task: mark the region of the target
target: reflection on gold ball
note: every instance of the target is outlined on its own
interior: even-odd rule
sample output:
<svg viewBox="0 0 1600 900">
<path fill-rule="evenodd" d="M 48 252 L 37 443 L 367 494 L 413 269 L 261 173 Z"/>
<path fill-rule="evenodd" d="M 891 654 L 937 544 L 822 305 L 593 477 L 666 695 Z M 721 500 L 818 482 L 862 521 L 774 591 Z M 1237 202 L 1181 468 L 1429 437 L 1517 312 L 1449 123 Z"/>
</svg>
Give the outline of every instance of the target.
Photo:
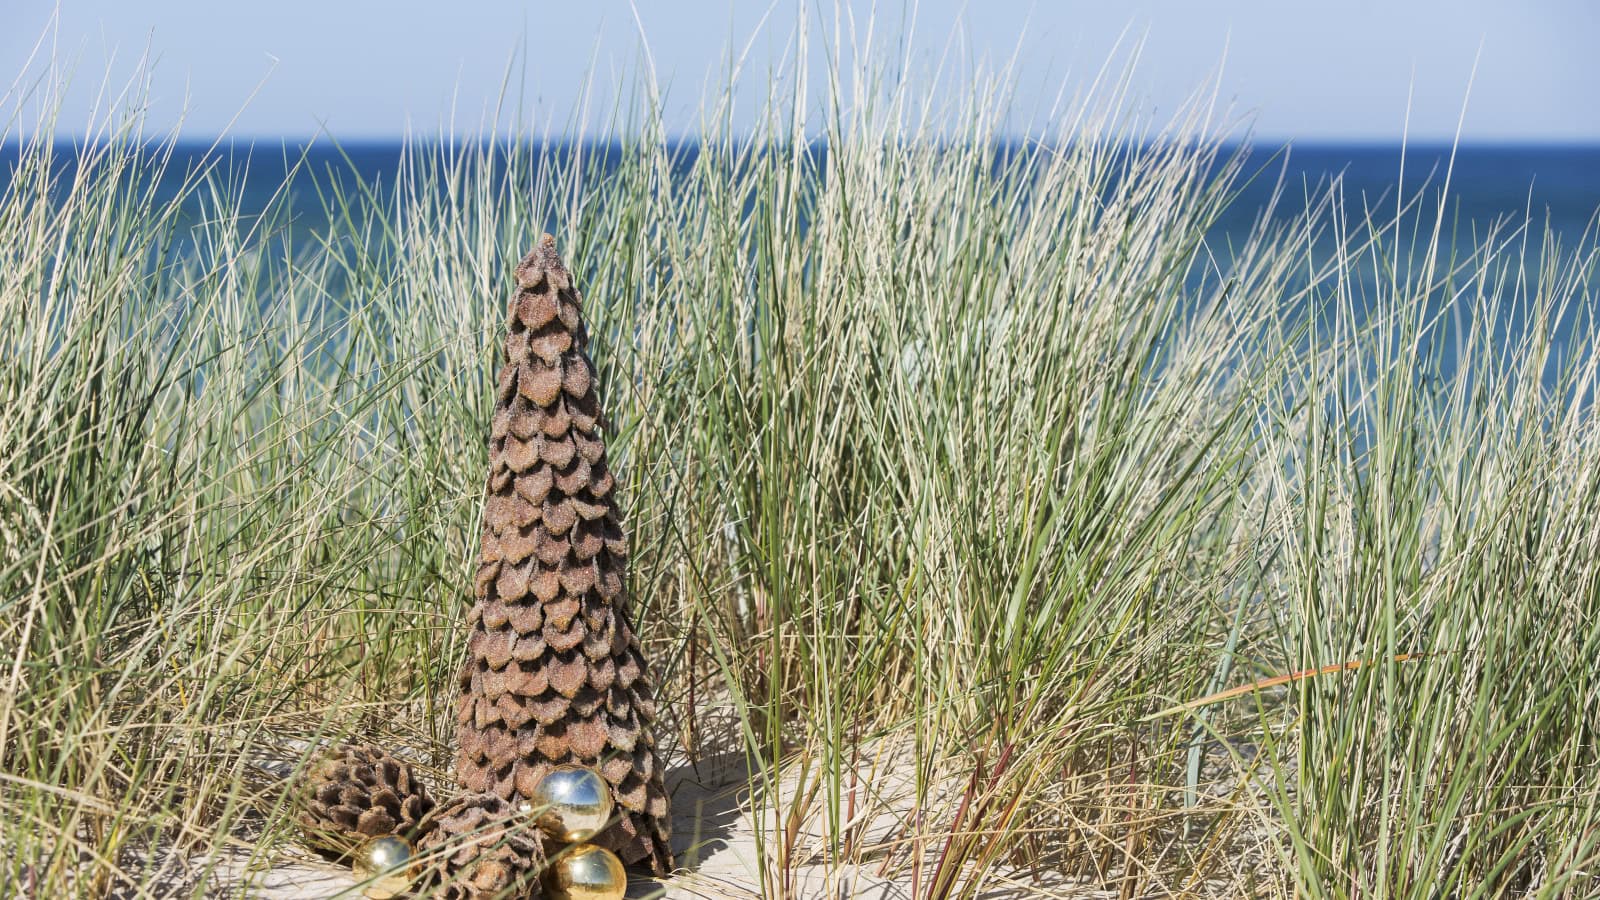
<svg viewBox="0 0 1600 900">
<path fill-rule="evenodd" d="M 534 815 L 536 824 L 551 837 L 561 841 L 578 842 L 590 839 L 609 822 L 613 806 L 610 787 L 597 772 L 580 766 L 564 765 L 555 767 L 538 782 L 533 793 L 518 809 L 525 815 Z"/>
<path fill-rule="evenodd" d="M 370 839 L 357 848 L 352 857 L 352 869 L 358 881 L 369 882 L 362 887 L 364 896 L 378 900 L 385 900 L 403 895 L 410 887 L 418 868 L 413 849 L 409 842 L 397 836 L 385 836 Z"/>
<path fill-rule="evenodd" d="M 555 859 L 546 871 L 544 877 L 545 889 L 552 900 L 619 900 L 624 897 L 627 885 L 626 872 L 620 860 L 610 851 L 591 844 L 579 844 Z"/>
</svg>

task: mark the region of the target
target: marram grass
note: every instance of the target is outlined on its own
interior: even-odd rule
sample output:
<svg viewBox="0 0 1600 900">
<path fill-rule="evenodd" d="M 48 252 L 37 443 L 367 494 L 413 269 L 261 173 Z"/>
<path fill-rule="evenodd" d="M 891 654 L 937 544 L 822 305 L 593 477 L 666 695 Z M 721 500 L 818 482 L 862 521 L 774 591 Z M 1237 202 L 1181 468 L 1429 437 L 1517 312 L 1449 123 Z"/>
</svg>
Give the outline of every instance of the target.
<svg viewBox="0 0 1600 900">
<path fill-rule="evenodd" d="M 1206 233 L 1249 171 L 1197 114 L 1160 133 L 1090 114 L 1037 142 L 1003 145 L 989 100 L 930 111 L 905 87 L 808 121 L 781 103 L 748 138 L 710 123 L 696 156 L 666 141 L 651 109 L 619 126 L 614 158 L 541 155 L 524 134 L 467 147 L 417 142 L 381 188 L 301 171 L 262 217 L 242 215 L 223 168 L 196 174 L 176 199 L 146 189 L 171 147 L 142 139 L 132 119 L 67 170 L 49 144 L 10 145 L 0 233 L 0 894 L 201 896 L 206 866 L 229 850 L 269 864 L 296 840 L 284 784 L 263 761 L 301 758 L 314 743 L 353 735 L 411 749 L 436 774 L 450 764 L 451 681 L 465 634 L 497 340 L 514 262 L 550 228 L 582 289 L 634 555 L 630 587 L 680 762 L 730 750 L 750 760 L 766 896 L 792 894 L 794 865 L 857 866 L 906 879 L 919 897 L 971 897 L 1000 883 L 1124 896 L 1600 896 L 1600 438 L 1595 421 L 1595 240 L 1561 248 L 1531 225 L 1455 240 L 1432 187 L 1389 214 L 1350 212 L 1335 183 L 1310 192 L 1309 213 L 1264 220 L 1240 246 L 1216 247 Z M 862 760 L 889 743 L 910 746 L 914 805 L 871 841 L 856 824 Z M 320 193 L 333 224 L 317 241 L 290 240 L 287 191 Z"/>
</svg>

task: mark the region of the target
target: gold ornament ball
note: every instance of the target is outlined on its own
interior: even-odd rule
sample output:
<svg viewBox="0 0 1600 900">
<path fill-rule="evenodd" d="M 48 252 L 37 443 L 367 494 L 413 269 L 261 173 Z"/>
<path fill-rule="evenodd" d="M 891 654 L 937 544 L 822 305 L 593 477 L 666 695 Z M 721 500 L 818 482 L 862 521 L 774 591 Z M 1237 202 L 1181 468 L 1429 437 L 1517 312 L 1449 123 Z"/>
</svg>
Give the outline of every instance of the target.
<svg viewBox="0 0 1600 900">
<path fill-rule="evenodd" d="M 591 844 L 576 845 L 552 862 L 545 872 L 544 879 L 546 891 L 551 900 L 622 900 L 627 886 L 626 872 L 619 858 L 608 850 Z"/>
<path fill-rule="evenodd" d="M 574 765 L 562 765 L 554 768 L 537 783 L 532 796 L 519 805 L 519 812 L 535 818 L 536 825 L 551 837 L 564 842 L 579 842 L 589 840 L 610 821 L 613 805 L 610 787 L 598 773 L 591 769 Z"/>
<path fill-rule="evenodd" d="M 352 858 L 352 870 L 358 881 L 371 882 L 363 886 L 363 895 L 374 900 L 385 900 L 403 895 L 409 889 L 419 869 L 411 843 L 397 836 L 383 836 L 370 839 L 358 847 Z"/>
</svg>

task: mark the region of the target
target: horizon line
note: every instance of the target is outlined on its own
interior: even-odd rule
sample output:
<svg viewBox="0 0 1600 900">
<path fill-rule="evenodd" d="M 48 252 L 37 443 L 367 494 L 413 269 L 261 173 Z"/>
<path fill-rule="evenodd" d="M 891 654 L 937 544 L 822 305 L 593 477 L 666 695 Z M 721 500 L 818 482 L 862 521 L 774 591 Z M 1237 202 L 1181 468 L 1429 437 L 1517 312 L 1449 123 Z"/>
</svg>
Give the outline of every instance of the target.
<svg viewBox="0 0 1600 900">
<path fill-rule="evenodd" d="M 333 148 L 418 145 L 435 146 L 442 143 L 481 145 L 512 143 L 558 146 L 615 146 L 635 139 L 629 136 L 532 137 L 393 134 L 374 134 L 339 137 L 325 133 L 263 133 L 204 136 L 152 136 L 139 143 L 144 146 L 172 145 L 178 147 L 228 146 L 242 144 L 268 144 L 306 149 L 318 144 Z M 1600 135 L 1589 137 L 1457 137 L 1453 135 L 1405 136 L 1306 137 L 1249 134 L 1215 141 L 1220 147 L 1250 147 L 1261 150 L 1297 146 L 1394 149 L 1399 148 L 1435 149 L 1457 147 L 1488 148 L 1600 149 Z M 87 145 L 102 146 L 110 142 L 108 138 L 73 134 L 55 134 L 49 142 L 54 147 Z M 992 142 L 1000 147 L 1047 142 L 1043 137 L 1024 135 L 1002 135 Z M 698 134 L 667 135 L 665 142 L 668 146 L 694 145 L 703 142 Z M 7 136 L 0 138 L 0 147 L 8 150 L 34 141 L 33 137 Z M 1142 145 L 1156 144 L 1168 140 L 1158 137 L 1139 141 L 1117 141 Z M 827 144 L 827 136 L 819 134 L 808 141 L 812 144 Z M 1194 144 L 1205 139 L 1192 137 L 1183 139 Z M 736 140 L 748 141 L 746 134 Z"/>
</svg>

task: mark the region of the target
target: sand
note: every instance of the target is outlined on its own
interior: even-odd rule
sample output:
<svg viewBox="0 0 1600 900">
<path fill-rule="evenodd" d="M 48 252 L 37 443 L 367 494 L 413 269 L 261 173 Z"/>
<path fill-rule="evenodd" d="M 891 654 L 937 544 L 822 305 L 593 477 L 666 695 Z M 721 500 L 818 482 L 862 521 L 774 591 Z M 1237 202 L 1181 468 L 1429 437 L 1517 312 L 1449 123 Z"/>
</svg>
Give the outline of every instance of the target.
<svg viewBox="0 0 1600 900">
<path fill-rule="evenodd" d="M 856 816 L 842 829 L 855 834 L 862 850 L 851 864 L 829 864 L 822 853 L 825 816 L 819 803 L 806 807 L 813 812 L 795 823 L 795 859 L 785 867 L 763 857 L 760 847 L 771 848 L 777 809 L 790 810 L 809 782 L 804 765 L 791 765 L 772 791 L 754 790 L 741 753 L 723 753 L 680 764 L 668 772 L 667 785 L 672 795 L 673 845 L 679 869 L 671 878 L 657 880 L 631 872 L 628 898 L 696 898 L 702 900 L 762 897 L 762 872 L 765 867 L 769 885 L 766 895 L 800 898 L 868 898 L 872 900 L 912 900 L 916 891 L 909 871 L 880 872 L 912 803 L 909 748 L 878 748 L 858 765 Z M 210 875 L 210 896 L 290 900 L 361 896 L 350 870 L 289 848 L 266 868 L 251 869 L 251 850 L 242 846 L 217 859 Z M 999 872 L 988 876 L 981 898 L 1114 896 L 1082 885 L 1041 884 L 1031 876 Z M 752 797 L 776 794 L 778 804 L 753 801 Z M 765 824 L 768 840 L 757 842 L 758 828 Z"/>
</svg>

